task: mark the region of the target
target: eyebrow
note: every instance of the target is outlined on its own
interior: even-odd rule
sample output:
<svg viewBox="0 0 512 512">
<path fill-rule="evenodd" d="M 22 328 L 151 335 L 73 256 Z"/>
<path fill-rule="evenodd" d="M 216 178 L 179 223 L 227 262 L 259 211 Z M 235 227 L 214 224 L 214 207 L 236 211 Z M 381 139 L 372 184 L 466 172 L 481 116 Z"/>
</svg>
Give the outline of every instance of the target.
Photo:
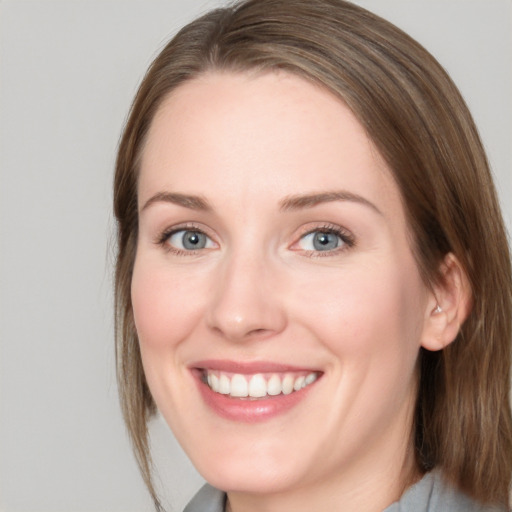
<svg viewBox="0 0 512 512">
<path fill-rule="evenodd" d="M 141 212 L 145 210 L 154 203 L 161 202 L 175 204 L 189 209 L 203 211 L 209 211 L 212 209 L 207 200 L 200 196 L 169 192 L 158 192 L 147 200 L 141 210 Z"/>
<path fill-rule="evenodd" d="M 332 191 L 310 194 L 289 196 L 281 202 L 280 209 L 282 211 L 296 210 L 315 207 L 316 206 L 325 203 L 337 201 L 345 201 L 358 203 L 368 207 L 380 215 L 383 215 L 380 209 L 374 204 L 365 198 L 357 194 L 343 190 L 338 191 Z"/>
<path fill-rule="evenodd" d="M 324 203 L 339 201 L 346 201 L 358 203 L 368 207 L 382 216 L 382 213 L 377 206 L 365 198 L 357 194 L 347 191 L 342 190 L 340 191 L 333 191 L 310 194 L 306 194 L 289 196 L 282 200 L 280 204 L 280 210 L 283 211 L 297 210 L 311 208 Z M 179 193 L 165 192 L 158 192 L 148 199 L 142 208 L 141 212 L 153 204 L 159 202 L 166 202 L 178 205 L 189 209 L 203 211 L 211 211 L 212 207 L 204 197 Z"/>
</svg>

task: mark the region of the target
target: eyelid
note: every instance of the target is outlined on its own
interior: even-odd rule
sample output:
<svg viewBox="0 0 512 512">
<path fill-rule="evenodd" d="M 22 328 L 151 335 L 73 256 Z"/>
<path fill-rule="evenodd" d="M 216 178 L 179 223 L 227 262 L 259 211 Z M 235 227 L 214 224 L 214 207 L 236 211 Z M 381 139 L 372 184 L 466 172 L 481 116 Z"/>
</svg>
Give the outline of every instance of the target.
<svg viewBox="0 0 512 512">
<path fill-rule="evenodd" d="M 289 247 L 290 249 L 312 257 L 321 256 L 332 256 L 352 248 L 356 243 L 355 237 L 351 231 L 337 224 L 329 223 L 308 223 L 301 227 L 294 241 Z M 168 251 L 180 255 L 194 255 L 206 250 L 210 250 L 219 247 L 216 237 L 209 228 L 199 223 L 191 222 L 186 222 L 170 226 L 159 232 L 155 238 L 154 243 L 163 247 Z M 173 246 L 168 243 L 169 237 L 181 231 L 195 231 L 204 234 L 216 247 L 201 248 L 196 250 L 183 250 Z M 298 246 L 300 242 L 304 237 L 317 232 L 332 233 L 339 237 L 343 243 L 340 247 L 324 251 L 314 250 L 305 250 Z"/>
<path fill-rule="evenodd" d="M 168 227 L 158 233 L 154 241 L 155 244 L 163 247 L 168 251 L 180 255 L 194 255 L 205 250 L 211 250 L 213 247 L 202 248 L 195 250 L 185 250 L 177 248 L 168 243 L 169 238 L 175 234 L 182 231 L 191 231 L 204 234 L 218 248 L 218 244 L 211 232 L 211 230 L 199 224 L 191 222 L 186 222 Z"/>
<path fill-rule="evenodd" d="M 349 249 L 355 246 L 356 242 L 355 235 L 347 229 L 339 225 L 330 223 L 324 223 L 315 225 L 308 224 L 302 227 L 298 235 L 297 239 L 290 247 L 291 250 L 299 251 L 311 257 L 324 257 L 336 255 Z M 314 250 L 306 250 L 299 247 L 299 243 L 307 236 L 317 232 L 332 233 L 339 237 L 343 243 L 341 246 L 333 249 L 324 251 Z"/>
</svg>

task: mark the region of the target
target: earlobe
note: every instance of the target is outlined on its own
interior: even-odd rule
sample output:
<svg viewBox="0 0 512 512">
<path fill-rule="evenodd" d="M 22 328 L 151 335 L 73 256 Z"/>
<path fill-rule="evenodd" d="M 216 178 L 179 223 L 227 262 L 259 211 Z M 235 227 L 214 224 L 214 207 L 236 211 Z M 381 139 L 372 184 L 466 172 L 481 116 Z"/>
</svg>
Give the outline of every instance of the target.
<svg viewBox="0 0 512 512">
<path fill-rule="evenodd" d="M 462 325 L 470 313 L 472 301 L 472 296 L 470 284 L 466 274 L 457 258 L 450 252 L 445 258 L 440 268 L 440 279 L 434 286 L 425 313 L 425 321 L 421 344 L 426 350 L 435 351 L 443 349 L 455 340 Z"/>
</svg>

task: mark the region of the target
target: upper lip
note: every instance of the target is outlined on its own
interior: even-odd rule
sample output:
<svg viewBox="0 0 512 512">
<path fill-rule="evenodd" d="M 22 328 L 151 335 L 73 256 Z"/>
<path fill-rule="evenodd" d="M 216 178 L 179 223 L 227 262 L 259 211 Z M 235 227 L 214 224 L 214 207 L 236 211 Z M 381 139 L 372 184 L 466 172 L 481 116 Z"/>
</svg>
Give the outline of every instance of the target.
<svg viewBox="0 0 512 512">
<path fill-rule="evenodd" d="M 307 372 L 320 371 L 310 367 L 306 367 L 284 364 L 268 361 L 253 361 L 249 362 L 226 360 L 216 360 L 205 360 L 196 362 L 189 366 L 192 368 L 214 370 L 242 374 L 270 373 L 274 372 L 276 373 L 309 371 Z"/>
</svg>

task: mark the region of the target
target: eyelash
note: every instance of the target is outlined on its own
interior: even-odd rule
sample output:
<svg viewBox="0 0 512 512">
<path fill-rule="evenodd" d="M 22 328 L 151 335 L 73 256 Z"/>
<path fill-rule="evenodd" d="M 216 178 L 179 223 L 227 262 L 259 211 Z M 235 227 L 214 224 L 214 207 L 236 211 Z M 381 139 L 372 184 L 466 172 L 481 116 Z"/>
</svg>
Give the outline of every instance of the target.
<svg viewBox="0 0 512 512">
<path fill-rule="evenodd" d="M 321 226 L 317 226 L 304 232 L 293 245 L 297 244 L 307 236 L 314 233 L 319 233 L 332 234 L 338 237 L 342 241 L 343 245 L 334 249 L 324 251 L 306 250 L 302 250 L 305 256 L 312 258 L 317 257 L 328 257 L 353 248 L 356 244 L 356 240 L 352 233 L 334 224 L 326 224 Z M 169 252 L 179 256 L 187 256 L 196 255 L 204 249 L 194 250 L 184 250 L 176 248 L 168 243 L 170 237 L 175 234 L 181 231 L 193 231 L 204 235 L 211 240 L 212 238 L 204 230 L 193 224 L 187 224 L 176 226 L 167 229 L 157 236 L 155 243 L 164 248 L 166 252 Z"/>
<path fill-rule="evenodd" d="M 204 230 L 193 224 L 186 224 L 184 225 L 176 226 L 169 228 L 165 230 L 156 238 L 155 243 L 163 248 L 167 252 L 172 253 L 178 256 L 186 256 L 195 255 L 199 253 L 202 249 L 198 250 L 185 250 L 179 249 L 169 244 L 168 241 L 171 236 L 181 231 L 190 231 L 199 233 L 204 235 L 210 239 L 211 238 Z"/>
<path fill-rule="evenodd" d="M 308 257 L 312 258 L 319 257 L 327 257 L 335 255 L 353 248 L 356 244 L 356 240 L 353 234 L 337 225 L 331 224 L 326 224 L 322 226 L 317 226 L 312 229 L 308 230 L 300 236 L 299 241 L 303 239 L 307 236 L 314 233 L 319 233 L 332 234 L 340 238 L 343 244 L 342 246 L 331 250 L 323 251 L 313 251 L 315 250 L 308 251 L 304 250 L 304 254 Z M 296 241 L 294 245 L 298 243 Z"/>
</svg>

